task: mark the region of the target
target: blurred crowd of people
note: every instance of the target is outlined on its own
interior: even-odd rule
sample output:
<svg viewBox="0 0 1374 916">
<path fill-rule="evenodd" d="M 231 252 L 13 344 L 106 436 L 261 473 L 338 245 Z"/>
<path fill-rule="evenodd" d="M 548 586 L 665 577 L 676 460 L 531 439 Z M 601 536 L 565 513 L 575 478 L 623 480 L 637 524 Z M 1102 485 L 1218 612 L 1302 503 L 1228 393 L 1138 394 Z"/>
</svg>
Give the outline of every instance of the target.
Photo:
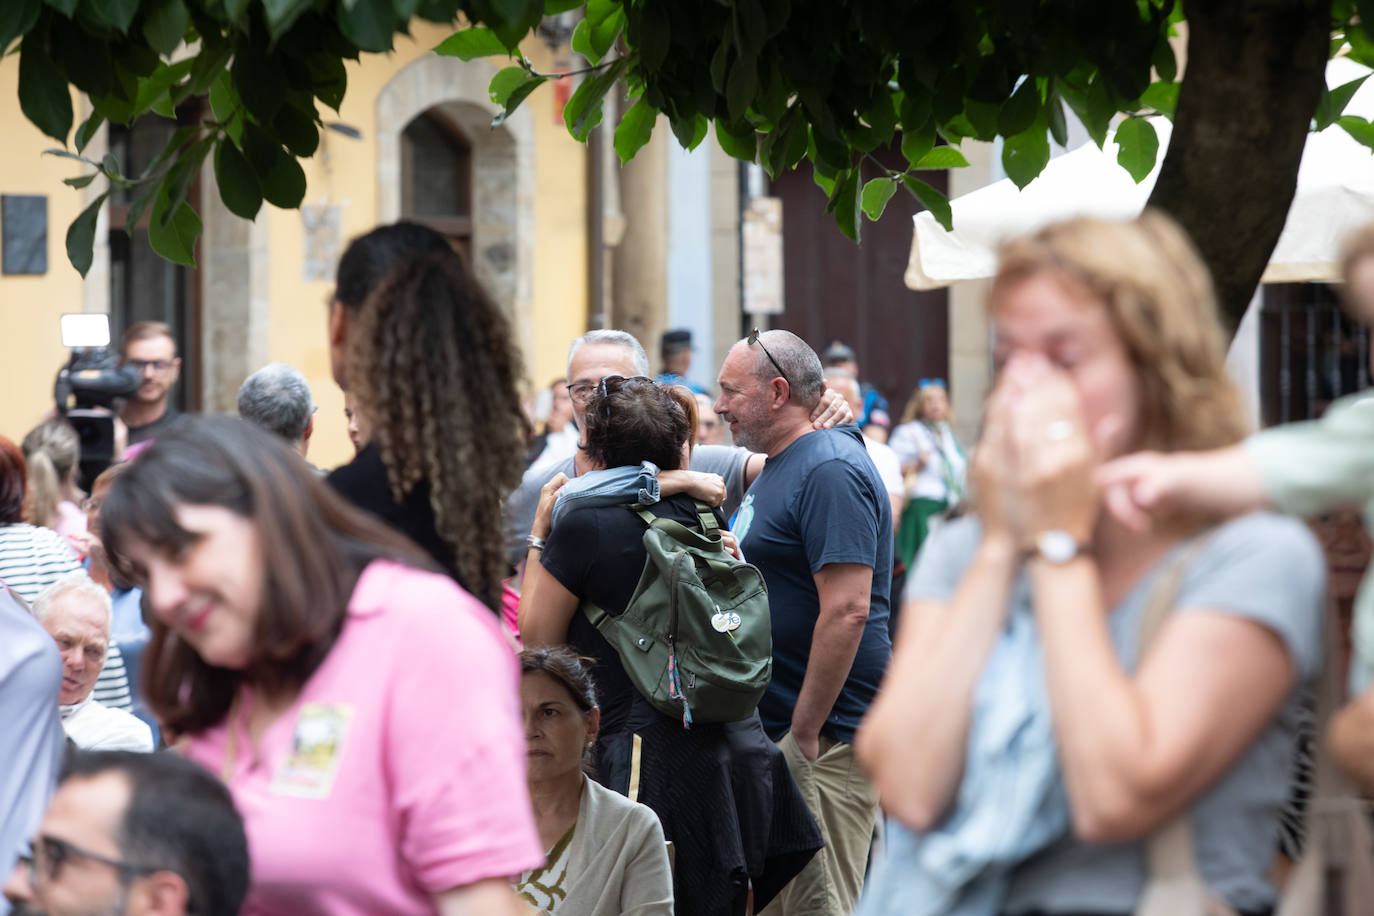
<svg viewBox="0 0 1374 916">
<path fill-rule="evenodd" d="M 551 916 L 999 914 L 1356 913 L 1374 897 L 1374 855 L 1362 792 L 1374 790 L 1374 586 L 1365 577 L 1374 499 L 1374 398 L 1349 397 L 1320 420 L 1252 433 L 1224 363 L 1226 341 L 1208 273 L 1176 224 L 1150 211 L 1135 221 L 1069 220 L 1005 244 L 988 297 L 997 371 L 976 444 L 958 441 L 949 383 L 922 377 L 896 416 L 842 341 L 817 350 L 788 330 L 753 330 L 726 354 L 711 392 L 691 381 L 691 332 L 665 332 L 656 377 L 642 343 L 622 330 L 593 330 L 570 343 L 565 374 L 525 404 L 522 359 L 505 316 L 442 236 L 410 222 L 380 227 L 350 242 L 325 321 L 333 379 L 344 391 L 353 460 L 328 472 L 308 463 L 317 410 L 305 377 L 290 365 L 268 364 L 242 382 L 236 418 L 179 414 L 169 400 L 182 366 L 170 327 L 141 322 L 123 334 L 119 357 L 139 381 L 117 412 L 114 461 L 82 491 L 81 437 L 60 414 L 0 447 L 0 863 L 13 913 L 547 914 Z M 728 565 L 697 564 L 707 589 L 731 589 L 713 570 L 752 567 L 767 587 L 767 620 L 743 622 L 717 607 L 710 626 L 728 643 L 763 625 L 771 678 L 746 716 L 693 721 L 688 698 L 699 676 L 729 689 L 743 674 L 650 623 L 630 648 L 605 623 L 637 621 L 656 573 L 654 531 L 672 531 Z M 1374 230 L 1350 240 L 1344 294 L 1358 319 L 1374 320 Z M 682 711 L 670 716 L 638 657 L 666 639 L 669 663 L 659 677 Z"/>
</svg>

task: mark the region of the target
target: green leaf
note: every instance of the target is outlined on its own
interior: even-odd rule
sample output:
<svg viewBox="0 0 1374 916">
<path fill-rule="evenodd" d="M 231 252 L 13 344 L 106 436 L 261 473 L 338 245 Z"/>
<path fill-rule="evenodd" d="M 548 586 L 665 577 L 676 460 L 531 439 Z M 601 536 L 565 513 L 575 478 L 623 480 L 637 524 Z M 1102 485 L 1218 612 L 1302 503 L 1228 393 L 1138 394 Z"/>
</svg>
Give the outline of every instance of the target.
<svg viewBox="0 0 1374 916">
<path fill-rule="evenodd" d="M 695 116 L 681 119 L 670 120 L 670 125 L 681 146 L 688 150 L 694 150 L 704 140 L 709 128 L 709 120 L 703 115 L 699 114 Z"/>
<path fill-rule="evenodd" d="M 842 181 L 837 185 L 833 205 L 836 221 L 842 233 L 852 240 L 858 242 L 861 234 L 860 215 L 859 168 L 849 169 Z"/>
<path fill-rule="evenodd" d="M 40 39 L 35 36 L 33 40 L 23 42 L 20 53 L 18 92 L 21 109 L 27 118 L 45 134 L 65 144 L 73 123 L 73 110 L 67 80 L 49 57 Z"/>
<path fill-rule="evenodd" d="M 352 0 L 352 4 L 345 2 L 338 5 L 337 18 L 340 30 L 346 38 L 363 51 L 378 53 L 392 50 L 394 33 L 398 23 L 390 0 Z"/>
<path fill-rule="evenodd" d="M 76 189 L 81 189 L 87 187 L 97 177 L 101 174 L 98 172 L 85 175 L 63 179 L 63 183 Z"/>
<path fill-rule="evenodd" d="M 814 183 L 825 193 L 828 201 L 833 196 L 836 182 L 834 177 L 826 177 L 819 170 L 812 169 L 812 175 Z"/>
<path fill-rule="evenodd" d="M 628 63 L 628 58 L 620 58 L 604 70 L 584 79 L 564 106 L 564 121 L 572 135 L 579 141 L 585 141 L 591 130 L 601 122 L 603 115 L 603 102 L 606 94 L 619 78 Z"/>
<path fill-rule="evenodd" d="M 531 77 L 511 92 L 506 100 L 504 110 L 494 117 L 490 127 L 494 129 L 501 126 L 505 121 L 539 85 L 547 80 L 543 77 Z"/>
<path fill-rule="evenodd" d="M 52 148 L 43 151 L 43 155 L 51 155 L 57 157 L 69 159 L 83 163 L 98 168 L 102 168 L 102 163 L 87 157 L 75 154 L 64 149 Z"/>
<path fill-rule="evenodd" d="M 143 23 L 143 34 L 148 43 L 163 56 L 170 56 L 180 45 L 185 37 L 188 20 L 187 12 L 182 0 L 156 0 L 151 4 Z M 265 0 L 270 23 L 273 0 Z"/>
<path fill-rule="evenodd" d="M 515 89 L 532 79 L 536 79 L 524 68 L 520 66 L 508 66 L 498 71 L 491 79 L 488 89 L 490 99 L 497 105 L 504 107 L 507 100 Z"/>
<path fill-rule="evenodd" d="M 189 83 L 192 94 L 199 95 L 207 92 L 215 79 L 222 73 L 233 52 L 231 43 L 226 41 L 217 47 L 203 45 L 200 54 L 196 57 L 190 75 Z"/>
<path fill-rule="evenodd" d="M 638 16 L 634 38 L 634 45 L 639 53 L 641 62 L 646 69 L 652 72 L 660 69 L 667 57 L 671 41 L 668 16 L 654 11 L 647 11 Z"/>
<path fill-rule="evenodd" d="M 563 12 L 567 12 L 580 7 L 584 4 L 585 0 L 545 0 L 544 7 L 544 16 L 553 16 Z"/>
<path fill-rule="evenodd" d="M 1029 129 L 1004 139 L 1002 162 L 1004 170 L 1020 190 L 1038 176 L 1050 159 L 1050 150 L 1046 125 L 1043 120 L 1038 119 Z"/>
<path fill-rule="evenodd" d="M 93 245 L 100 208 L 109 194 L 108 190 L 89 204 L 70 225 L 66 234 L 66 248 L 69 260 L 83 278 L 87 275 L 93 261 Z"/>
<path fill-rule="evenodd" d="M 1021 133 L 1032 125 L 1041 111 L 1041 98 L 1034 79 L 1027 77 L 1002 106 L 997 117 L 997 130 L 1003 137 Z"/>
<path fill-rule="evenodd" d="M 73 27 L 53 31 L 51 47 L 51 57 L 72 84 L 92 97 L 105 96 L 113 90 L 114 67 L 109 42 L 81 28 Z"/>
<path fill-rule="evenodd" d="M 194 247 L 202 228 L 201 221 L 191 206 L 184 200 L 172 206 L 169 200 L 167 184 L 163 183 L 155 199 L 148 229 L 150 244 L 154 251 L 169 261 L 191 267 L 195 266 Z"/>
<path fill-rule="evenodd" d="M 89 116 L 78 129 L 73 142 L 78 152 L 83 151 L 100 127 L 105 123 L 105 119 L 95 111 Z"/>
<path fill-rule="evenodd" d="M 1137 183 L 1145 179 L 1153 169 L 1155 164 L 1159 145 L 1158 137 L 1154 127 L 1146 118 L 1129 118 L 1117 128 L 1115 139 L 1118 146 L 1117 160 L 1128 172 Z"/>
<path fill-rule="evenodd" d="M 273 120 L 272 127 L 276 134 L 295 157 L 307 158 L 313 155 L 319 146 L 319 131 L 315 121 L 315 110 L 307 95 L 306 100 L 311 106 L 309 112 L 291 103 L 284 105 Z"/>
<path fill-rule="evenodd" d="M 895 193 L 897 185 L 897 180 L 890 177 L 883 177 L 868 181 L 864 186 L 862 192 L 862 209 L 871 221 L 877 222 L 881 217 L 889 201 Z"/>
<path fill-rule="evenodd" d="M 89 12 L 95 21 L 115 30 L 121 35 L 127 34 L 140 5 L 140 0 L 100 0 L 86 4 L 82 11 L 83 15 Z"/>
<path fill-rule="evenodd" d="M 1171 117 L 1176 108 L 1181 84 L 1174 82 L 1154 82 L 1149 85 L 1140 97 L 1141 104 Z"/>
<path fill-rule="evenodd" d="M 244 125 L 243 138 L 244 142 L 243 151 L 258 178 L 264 200 L 282 209 L 293 209 L 298 207 L 306 192 L 306 179 L 302 168 L 295 158 L 284 151 L 280 145 L 255 124 L 249 122 Z"/>
<path fill-rule="evenodd" d="M 1161 38 L 1156 45 L 1153 53 L 1151 62 L 1161 81 L 1166 82 L 1173 82 L 1177 76 L 1177 67 L 1176 58 L 1172 47 L 1167 39 Z"/>
<path fill-rule="evenodd" d="M 231 212 L 245 219 L 251 220 L 255 218 L 261 207 L 263 199 L 260 185 L 257 176 L 243 154 L 228 139 L 221 139 L 215 147 L 214 169 L 216 181 L 222 201 Z"/>
<path fill-rule="evenodd" d="M 718 143 L 723 151 L 732 157 L 747 162 L 754 162 L 758 154 L 758 140 L 756 130 L 746 121 L 740 126 L 731 125 L 719 118 L 715 123 L 715 131 Z"/>
<path fill-rule="evenodd" d="M 589 40 L 590 46 L 596 57 L 593 62 L 599 62 L 611 48 L 626 25 L 626 15 L 623 8 L 617 5 L 613 13 L 599 22 L 593 22 L 590 27 Z"/>
<path fill-rule="evenodd" d="M 952 216 L 952 208 L 946 195 L 929 184 L 910 175 L 906 175 L 903 179 L 904 186 L 920 203 L 924 205 L 946 231 L 953 231 Z"/>
<path fill-rule="evenodd" d="M 923 170 L 940 170 L 969 167 L 969 162 L 959 149 L 949 146 L 940 146 L 932 149 L 921 157 L 913 166 L 913 168 Z"/>
<path fill-rule="evenodd" d="M 1100 73 L 1094 80 L 1087 93 L 1085 112 L 1080 113 L 1086 129 L 1100 148 L 1103 144 L 1112 118 L 1117 113 L 1118 107 Z"/>
<path fill-rule="evenodd" d="M 269 34 L 274 43 L 286 33 L 300 15 L 311 7 L 313 0 L 262 0 Z"/>
<path fill-rule="evenodd" d="M 737 57 L 730 69 L 726 87 L 727 110 L 731 121 L 742 120 L 758 88 L 757 67 L 757 59 L 750 55 L 742 55 Z"/>
<path fill-rule="evenodd" d="M 63 14 L 66 18 L 71 19 L 74 15 L 79 4 L 79 0 L 46 0 L 47 5 L 52 8 Z"/>
<path fill-rule="evenodd" d="M 592 49 L 590 37 L 591 29 L 589 21 L 585 18 L 578 22 L 574 29 L 570 42 L 572 51 L 582 56 L 590 63 L 595 64 L 599 62 L 599 58 Z"/>
<path fill-rule="evenodd" d="M 792 154 L 795 143 L 800 142 L 801 152 L 797 158 L 805 154 L 808 134 L 799 105 L 795 105 L 786 111 L 775 128 L 764 134 L 758 145 L 758 159 L 770 177 L 775 178 L 792 162 L 796 161 Z"/>
<path fill-rule="evenodd" d="M 1324 130 L 1342 116 L 1345 108 L 1359 87 L 1369 78 L 1369 73 L 1323 93 L 1315 117 L 1317 130 Z"/>
<path fill-rule="evenodd" d="M 267 49 L 252 41 L 241 40 L 237 44 L 230 71 L 235 91 L 245 107 L 262 123 L 270 123 L 285 100 L 282 88 L 287 81 L 280 57 L 268 53 Z"/>
<path fill-rule="evenodd" d="M 732 40 L 728 37 L 721 41 L 712 57 L 709 67 L 709 73 L 714 90 L 719 93 L 723 93 L 726 85 L 726 75 L 729 58 L 729 53 L 732 47 Z"/>
<path fill-rule="evenodd" d="M 656 122 L 657 112 L 642 96 L 623 114 L 614 134 L 614 148 L 622 163 L 628 162 L 650 139 Z M 719 137 L 721 127 L 717 124 L 717 132 Z"/>
<path fill-rule="evenodd" d="M 1063 147 L 1068 144 L 1068 132 L 1067 123 L 1064 111 L 1064 103 L 1057 90 L 1057 80 L 1051 79 L 1045 102 L 1044 109 L 1049 130 L 1054 142 Z"/>
<path fill-rule="evenodd" d="M 474 27 L 459 31 L 450 36 L 433 49 L 437 55 L 455 57 L 467 61 L 490 56 L 509 55 L 510 51 L 490 28 L 482 27 Z"/>
<path fill-rule="evenodd" d="M 41 11 L 42 4 L 41 0 L 5 0 L 0 6 L 0 55 L 6 53 L 10 44 L 17 38 L 29 32 L 37 22 Z"/>
<path fill-rule="evenodd" d="M 1335 122 L 1354 139 L 1369 148 L 1374 149 L 1374 125 L 1369 121 L 1359 117 L 1350 115 L 1343 115 Z"/>
</svg>

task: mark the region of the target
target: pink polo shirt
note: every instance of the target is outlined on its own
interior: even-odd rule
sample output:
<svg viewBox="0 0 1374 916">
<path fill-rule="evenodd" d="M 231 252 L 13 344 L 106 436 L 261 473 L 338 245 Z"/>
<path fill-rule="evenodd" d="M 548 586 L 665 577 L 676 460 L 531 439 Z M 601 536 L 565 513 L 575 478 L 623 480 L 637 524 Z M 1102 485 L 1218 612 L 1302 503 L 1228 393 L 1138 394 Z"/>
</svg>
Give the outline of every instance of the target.
<svg viewBox="0 0 1374 916">
<path fill-rule="evenodd" d="M 490 611 L 446 577 L 376 560 L 364 571 L 351 598 L 344 627 L 328 657 L 308 681 L 294 705 L 263 733 L 255 755 L 244 726 L 246 709 L 235 717 L 236 738 L 229 785 L 246 825 L 252 862 L 252 885 L 244 914 L 432 914 L 435 893 L 487 878 L 511 876 L 544 862 L 528 801 L 525 773 L 526 748 L 519 711 L 518 664 Z M 218 774 L 223 772 L 230 743 L 226 723 L 194 736 L 185 753 Z"/>
</svg>

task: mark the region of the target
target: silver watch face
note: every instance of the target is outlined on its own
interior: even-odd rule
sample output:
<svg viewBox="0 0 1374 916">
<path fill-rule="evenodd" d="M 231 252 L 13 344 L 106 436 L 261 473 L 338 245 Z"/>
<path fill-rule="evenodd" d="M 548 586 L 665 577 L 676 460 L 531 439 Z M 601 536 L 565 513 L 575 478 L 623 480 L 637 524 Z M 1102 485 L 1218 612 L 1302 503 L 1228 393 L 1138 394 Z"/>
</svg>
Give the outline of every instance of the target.
<svg viewBox="0 0 1374 916">
<path fill-rule="evenodd" d="M 1079 546 L 1076 540 L 1069 532 L 1061 530 L 1051 530 L 1039 534 L 1036 539 L 1036 549 L 1040 556 L 1052 563 L 1065 563 L 1075 558 L 1079 552 Z"/>
</svg>

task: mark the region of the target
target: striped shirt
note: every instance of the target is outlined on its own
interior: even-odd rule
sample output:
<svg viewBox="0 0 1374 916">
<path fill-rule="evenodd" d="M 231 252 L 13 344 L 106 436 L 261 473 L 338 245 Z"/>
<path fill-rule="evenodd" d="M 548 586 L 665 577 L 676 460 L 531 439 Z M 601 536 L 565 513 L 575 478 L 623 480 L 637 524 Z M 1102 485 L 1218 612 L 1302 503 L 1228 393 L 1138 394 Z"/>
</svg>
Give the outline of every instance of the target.
<svg viewBox="0 0 1374 916">
<path fill-rule="evenodd" d="M 42 590 L 66 574 L 81 570 L 78 560 L 63 537 L 51 529 L 20 523 L 0 527 L 0 578 L 31 605 Z"/>
</svg>

